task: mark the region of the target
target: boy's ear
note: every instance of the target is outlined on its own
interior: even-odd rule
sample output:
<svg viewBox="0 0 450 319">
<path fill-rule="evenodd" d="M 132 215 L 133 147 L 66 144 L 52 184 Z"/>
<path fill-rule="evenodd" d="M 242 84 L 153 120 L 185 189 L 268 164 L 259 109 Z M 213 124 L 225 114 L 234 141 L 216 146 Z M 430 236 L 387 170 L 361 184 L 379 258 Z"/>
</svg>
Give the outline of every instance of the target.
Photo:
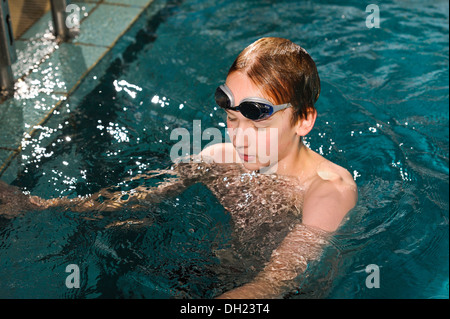
<svg viewBox="0 0 450 319">
<path fill-rule="evenodd" d="M 317 116 L 317 111 L 314 109 L 309 109 L 307 113 L 307 114 L 306 118 L 299 119 L 296 125 L 296 133 L 297 135 L 302 137 L 307 135 L 313 129 Z"/>
</svg>

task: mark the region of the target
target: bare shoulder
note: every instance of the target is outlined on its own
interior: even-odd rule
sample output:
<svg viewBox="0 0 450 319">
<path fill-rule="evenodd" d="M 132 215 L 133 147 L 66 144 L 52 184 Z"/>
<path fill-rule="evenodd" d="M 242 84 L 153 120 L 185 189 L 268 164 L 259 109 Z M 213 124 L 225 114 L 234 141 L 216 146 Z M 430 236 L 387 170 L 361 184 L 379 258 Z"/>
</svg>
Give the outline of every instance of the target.
<svg viewBox="0 0 450 319">
<path fill-rule="evenodd" d="M 327 160 L 323 159 L 317 167 L 315 176 L 311 182 L 305 195 L 303 211 L 303 222 L 323 229 L 329 231 L 333 231 L 337 229 L 345 216 L 356 204 L 358 195 L 357 186 L 351 174 L 344 168 Z"/>
<path fill-rule="evenodd" d="M 326 182 L 330 182 L 339 189 L 346 188 L 344 189 L 351 188 L 356 188 L 356 184 L 352 176 L 349 171 L 342 167 L 328 160 L 324 160 L 317 168 L 318 181 Z"/>
<path fill-rule="evenodd" d="M 211 145 L 202 150 L 200 154 L 201 158 L 207 162 L 222 163 L 234 163 L 238 162 L 238 157 L 234 148 L 231 143 L 216 143 L 218 144 Z"/>
</svg>

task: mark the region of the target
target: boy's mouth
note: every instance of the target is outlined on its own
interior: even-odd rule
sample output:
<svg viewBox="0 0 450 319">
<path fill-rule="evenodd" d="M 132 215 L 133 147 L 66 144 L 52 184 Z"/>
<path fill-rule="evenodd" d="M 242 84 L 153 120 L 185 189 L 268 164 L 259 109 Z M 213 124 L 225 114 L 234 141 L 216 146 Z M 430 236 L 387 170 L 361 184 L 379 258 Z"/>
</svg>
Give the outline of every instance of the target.
<svg viewBox="0 0 450 319">
<path fill-rule="evenodd" d="M 246 162 L 254 162 L 256 157 L 252 155 L 244 154 L 238 152 L 239 156 L 241 159 L 242 160 Z"/>
</svg>

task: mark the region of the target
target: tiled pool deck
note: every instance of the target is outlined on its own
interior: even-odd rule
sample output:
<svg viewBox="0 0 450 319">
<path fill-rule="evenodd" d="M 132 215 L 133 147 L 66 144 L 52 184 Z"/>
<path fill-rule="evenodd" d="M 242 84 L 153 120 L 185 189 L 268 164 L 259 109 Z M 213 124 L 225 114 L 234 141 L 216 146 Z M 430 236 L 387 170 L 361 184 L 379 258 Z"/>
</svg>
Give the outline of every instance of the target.
<svg viewBox="0 0 450 319">
<path fill-rule="evenodd" d="M 80 33 L 76 38 L 69 42 L 57 44 L 52 33 L 52 20 L 50 10 L 16 41 L 17 60 L 13 67 L 16 81 L 16 91 L 14 97 L 0 104 L 0 179 L 9 182 L 15 179 L 20 168 L 19 155 L 23 147 L 51 118 L 61 112 L 70 111 L 65 102 L 83 81 L 113 47 L 118 40 L 133 24 L 145 9 L 151 4 L 154 0 L 80 0 L 69 2 L 79 6 L 81 22 L 80 27 Z"/>
</svg>

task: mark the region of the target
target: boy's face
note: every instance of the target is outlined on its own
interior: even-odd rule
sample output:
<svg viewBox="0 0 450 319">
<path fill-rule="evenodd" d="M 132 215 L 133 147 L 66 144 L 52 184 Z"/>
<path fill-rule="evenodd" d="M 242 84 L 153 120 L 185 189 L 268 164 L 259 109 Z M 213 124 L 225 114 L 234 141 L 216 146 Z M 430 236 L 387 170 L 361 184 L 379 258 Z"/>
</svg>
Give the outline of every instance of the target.
<svg viewBox="0 0 450 319">
<path fill-rule="evenodd" d="M 239 111 L 226 110 L 228 133 L 233 144 L 237 152 L 245 167 L 250 170 L 256 170 L 277 164 L 299 149 L 300 136 L 296 132 L 296 126 L 292 126 L 291 121 L 293 114 L 292 108 L 288 108 L 284 110 L 276 113 L 267 119 L 260 121 L 253 121 L 246 118 Z M 240 72 L 233 72 L 227 77 L 226 84 L 234 95 L 236 106 L 245 98 L 252 97 L 260 97 L 265 98 L 272 102 L 270 98 L 263 93 L 247 76 Z"/>
</svg>

